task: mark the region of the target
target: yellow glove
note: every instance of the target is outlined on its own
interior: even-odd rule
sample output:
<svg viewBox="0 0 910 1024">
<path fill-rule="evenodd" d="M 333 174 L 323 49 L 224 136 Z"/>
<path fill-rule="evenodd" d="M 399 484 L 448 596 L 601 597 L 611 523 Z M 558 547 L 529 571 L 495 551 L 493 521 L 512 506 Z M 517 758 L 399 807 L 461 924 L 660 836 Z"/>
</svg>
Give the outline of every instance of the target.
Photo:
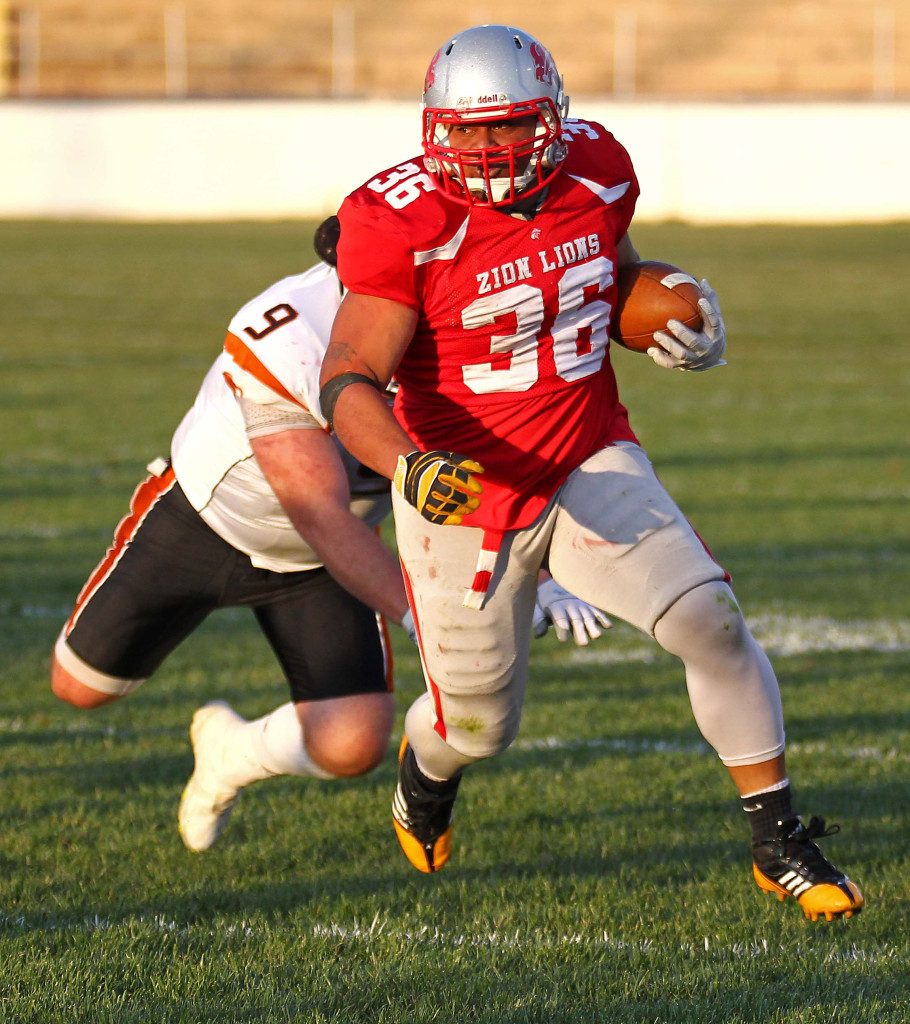
<svg viewBox="0 0 910 1024">
<path fill-rule="evenodd" d="M 415 451 L 406 456 L 399 456 L 393 484 L 406 500 L 418 510 L 423 517 L 434 523 L 448 525 L 460 524 L 463 518 L 479 507 L 482 487 L 473 474 L 483 473 L 483 467 L 468 457 L 445 451 L 420 452 Z"/>
</svg>

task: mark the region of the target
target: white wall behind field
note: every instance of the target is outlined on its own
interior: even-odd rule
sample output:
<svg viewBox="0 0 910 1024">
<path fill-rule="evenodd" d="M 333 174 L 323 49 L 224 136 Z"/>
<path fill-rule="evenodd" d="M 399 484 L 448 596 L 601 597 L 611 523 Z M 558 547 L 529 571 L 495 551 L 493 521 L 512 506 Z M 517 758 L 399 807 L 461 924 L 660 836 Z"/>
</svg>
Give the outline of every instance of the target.
<svg viewBox="0 0 910 1024">
<path fill-rule="evenodd" d="M 4 102 L 0 107 L 0 218 L 85 218 L 153 220 L 266 219 L 322 216 L 335 210 L 345 195 L 369 176 L 419 153 L 419 111 L 416 103 L 233 100 L 150 102 Z M 572 105 L 572 115 L 604 123 L 630 151 L 642 184 L 639 220 L 679 219 L 696 223 L 835 223 L 910 220 L 910 103 L 745 104 L 631 103 L 579 100 Z"/>
</svg>

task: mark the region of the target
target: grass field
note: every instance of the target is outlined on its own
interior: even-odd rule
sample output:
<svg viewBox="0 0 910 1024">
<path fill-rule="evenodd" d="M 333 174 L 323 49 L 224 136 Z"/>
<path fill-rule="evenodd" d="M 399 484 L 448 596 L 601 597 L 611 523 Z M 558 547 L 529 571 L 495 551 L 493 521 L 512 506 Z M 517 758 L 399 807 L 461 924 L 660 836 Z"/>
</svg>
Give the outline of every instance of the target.
<svg viewBox="0 0 910 1024">
<path fill-rule="evenodd" d="M 864 888 L 868 909 L 854 920 L 811 925 L 796 905 L 763 897 L 750 879 L 747 828 L 730 782 L 694 727 L 678 662 L 622 624 L 583 652 L 549 637 L 536 644 L 522 734 L 510 752 L 471 771 L 459 800 L 454 858 L 440 876 L 421 876 L 404 861 L 392 834 L 388 808 L 395 775 L 392 754 L 373 776 L 344 784 L 278 779 L 246 792 L 221 843 L 206 856 L 187 853 L 176 834 L 175 809 L 192 761 L 186 730 L 195 706 L 221 696 L 252 717 L 286 700 L 286 689 L 250 615 L 213 616 L 136 695 L 93 714 L 56 703 L 45 682 L 49 650 L 80 586 L 104 548 L 147 461 L 163 452 L 239 305 L 276 278 L 312 263 L 311 224 L 185 226 L 0 223 L 0 435 L 3 439 L 0 515 L 0 1022 L 87 1024 L 242 1022 L 570 1022 L 658 1024 L 910 1021 L 910 695 L 910 465 L 906 277 L 910 225 L 838 228 L 640 228 L 633 237 L 643 255 L 669 259 L 711 279 L 722 299 L 730 338 L 728 367 L 705 374 L 672 374 L 624 351 L 614 357 L 632 420 L 670 490 L 732 574 L 739 599 L 778 667 L 788 725 L 790 772 L 799 809 L 844 825 L 825 848 Z M 400 630 L 395 630 L 400 711 L 423 689 L 417 659 Z"/>
</svg>

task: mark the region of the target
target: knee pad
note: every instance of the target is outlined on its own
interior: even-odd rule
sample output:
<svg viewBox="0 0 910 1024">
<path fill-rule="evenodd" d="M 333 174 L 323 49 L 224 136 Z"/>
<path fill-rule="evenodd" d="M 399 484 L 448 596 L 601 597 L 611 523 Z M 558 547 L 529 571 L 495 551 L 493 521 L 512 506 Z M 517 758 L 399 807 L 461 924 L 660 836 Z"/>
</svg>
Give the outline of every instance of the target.
<svg viewBox="0 0 910 1024">
<path fill-rule="evenodd" d="M 405 732 L 414 749 L 422 770 L 433 779 L 449 779 L 468 765 L 495 755 L 508 747 L 517 735 L 521 711 L 520 703 L 487 700 L 483 698 L 460 699 L 427 692 L 417 699 L 408 711 L 405 721 Z"/>
<path fill-rule="evenodd" d="M 785 742 L 779 688 L 770 662 L 751 634 L 730 588 L 722 581 L 702 585 L 682 596 L 655 625 L 655 637 L 664 648 L 682 659 L 693 713 L 703 735 L 726 765 L 754 764 L 781 753 Z"/>
<path fill-rule="evenodd" d="M 445 635 L 444 654 L 437 650 L 425 653 L 425 665 L 435 730 L 456 753 L 468 762 L 494 756 L 507 748 L 517 736 L 527 680 L 527 659 L 519 650 L 499 642 L 489 629 L 449 630 Z"/>
<path fill-rule="evenodd" d="M 655 624 L 654 635 L 664 649 L 686 660 L 713 653 L 717 655 L 749 652 L 753 643 L 752 637 L 735 597 L 729 585 L 722 581 L 713 581 L 699 586 L 681 596 Z"/>
<path fill-rule="evenodd" d="M 521 701 L 514 701 L 506 691 L 495 694 L 465 697 L 442 694 L 440 703 L 447 744 L 460 754 L 475 761 L 494 756 L 508 748 L 517 736 L 521 718 Z"/>
</svg>

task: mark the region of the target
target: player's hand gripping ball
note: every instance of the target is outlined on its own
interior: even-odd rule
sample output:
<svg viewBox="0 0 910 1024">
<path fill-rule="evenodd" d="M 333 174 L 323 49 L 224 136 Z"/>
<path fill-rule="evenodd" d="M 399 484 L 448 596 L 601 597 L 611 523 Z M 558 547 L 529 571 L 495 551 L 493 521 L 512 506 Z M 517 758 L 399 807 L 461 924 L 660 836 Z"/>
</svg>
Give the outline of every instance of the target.
<svg viewBox="0 0 910 1024">
<path fill-rule="evenodd" d="M 700 283 L 675 265 L 654 261 L 640 261 L 620 267 L 618 278 L 618 295 L 610 330 L 611 337 L 624 347 L 646 353 L 661 367 L 688 370 L 704 370 L 724 364 L 726 341 L 725 329 L 716 294 L 705 279 Z"/>
<path fill-rule="evenodd" d="M 479 507 L 482 487 L 473 474 L 483 473 L 483 466 L 468 457 L 445 451 L 415 452 L 399 457 L 393 484 L 406 500 L 418 510 L 423 517 L 434 523 L 448 525 L 461 524 L 463 517 Z"/>
<path fill-rule="evenodd" d="M 610 336 L 621 345 L 634 351 L 645 352 L 655 344 L 654 334 L 659 331 L 665 331 L 670 320 L 677 320 L 693 330 L 700 331 L 704 320 L 698 304 L 703 295 L 697 281 L 683 270 L 670 264 L 656 261 L 639 261 L 622 266 L 619 270 L 617 282 L 618 292 L 610 329 Z"/>
</svg>

